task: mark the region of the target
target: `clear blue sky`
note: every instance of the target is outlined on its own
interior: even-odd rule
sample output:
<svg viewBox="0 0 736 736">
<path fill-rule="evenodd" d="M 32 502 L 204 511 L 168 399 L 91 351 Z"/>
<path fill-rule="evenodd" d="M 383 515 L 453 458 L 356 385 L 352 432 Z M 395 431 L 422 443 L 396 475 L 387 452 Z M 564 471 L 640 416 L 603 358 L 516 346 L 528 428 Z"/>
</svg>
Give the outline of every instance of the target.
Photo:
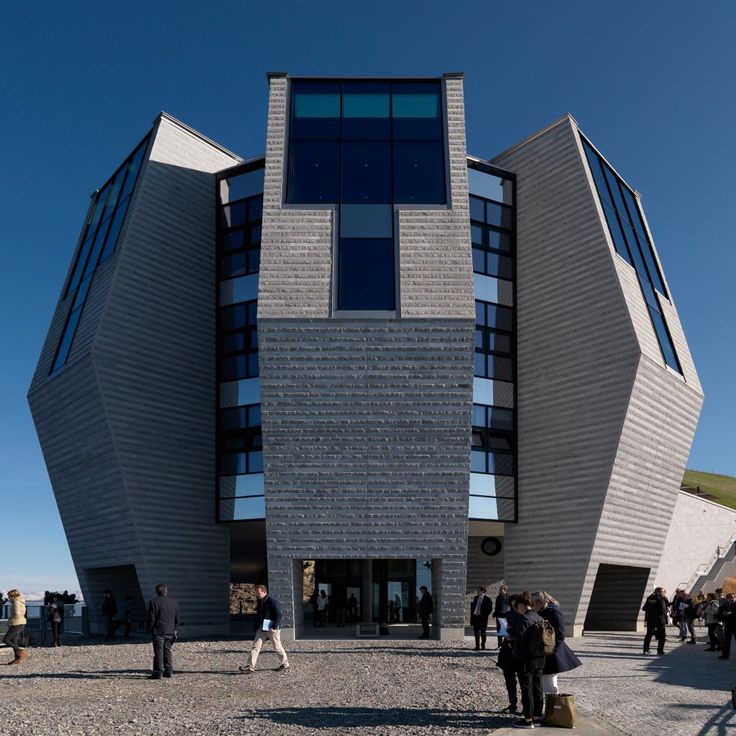
<svg viewBox="0 0 736 736">
<path fill-rule="evenodd" d="M 616 3 L 515 1 L 290 2 L 134 2 L 119 3 L 5 3 L 0 31 L 0 280 L 0 495 L 3 501 L 0 588 L 19 586 L 29 590 L 76 587 L 73 568 L 25 398 L 29 382 L 76 242 L 91 192 L 107 178 L 163 109 L 242 156 L 256 155 L 265 151 L 266 71 L 277 70 L 297 75 L 426 75 L 465 71 L 469 151 L 489 158 L 568 111 L 629 182 L 643 193 L 645 208 L 707 397 L 689 466 L 736 475 L 734 369 L 736 361 L 734 276 L 736 261 L 733 233 L 736 149 L 736 4 L 725 0 L 696 4 L 679 0 Z"/>
</svg>

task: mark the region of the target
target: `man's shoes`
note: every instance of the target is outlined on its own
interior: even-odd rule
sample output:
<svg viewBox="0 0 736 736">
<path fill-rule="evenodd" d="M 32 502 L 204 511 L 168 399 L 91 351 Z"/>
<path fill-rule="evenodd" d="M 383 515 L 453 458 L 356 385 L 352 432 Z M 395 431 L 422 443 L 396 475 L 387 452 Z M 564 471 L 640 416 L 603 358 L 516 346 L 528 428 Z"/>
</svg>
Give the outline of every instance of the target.
<svg viewBox="0 0 736 736">
<path fill-rule="evenodd" d="M 718 659 L 724 660 L 728 660 L 729 659 L 729 655 L 728 655 L 723 654 L 719 656 Z"/>
<path fill-rule="evenodd" d="M 275 667 L 275 671 L 285 671 L 289 669 L 291 665 L 287 664 L 280 664 L 276 669 Z"/>
<path fill-rule="evenodd" d="M 509 705 L 501 710 L 500 712 L 503 713 L 507 713 L 517 715 L 520 714 L 516 705 Z"/>
<path fill-rule="evenodd" d="M 643 654 L 646 655 L 647 655 L 651 652 L 650 651 L 649 649 L 645 649 L 644 651 L 643 649 Z"/>
<path fill-rule="evenodd" d="M 485 650 L 486 649 L 486 645 L 484 644 L 481 645 L 481 650 Z"/>
<path fill-rule="evenodd" d="M 692 640 L 688 641 L 688 644 L 697 644 L 697 641 L 695 640 Z"/>
<path fill-rule="evenodd" d="M 474 651 L 478 651 L 480 648 L 479 646 L 475 646 L 474 649 Z"/>
<path fill-rule="evenodd" d="M 164 672 L 163 675 L 164 678 L 171 678 L 173 674 L 172 672 Z"/>
<path fill-rule="evenodd" d="M 246 665 L 244 666 L 239 666 L 238 670 L 242 673 L 252 673 L 254 672 L 254 668 L 250 665 Z"/>
<path fill-rule="evenodd" d="M 664 655 L 666 653 L 663 651 L 657 651 L 657 655 L 660 656 Z"/>
<path fill-rule="evenodd" d="M 152 674 L 146 679 L 153 680 L 158 680 L 162 678 L 162 675 L 160 674 Z"/>
<path fill-rule="evenodd" d="M 535 727 L 533 721 L 524 719 L 516 720 L 512 725 L 512 727 L 517 728 L 533 729 Z"/>
</svg>

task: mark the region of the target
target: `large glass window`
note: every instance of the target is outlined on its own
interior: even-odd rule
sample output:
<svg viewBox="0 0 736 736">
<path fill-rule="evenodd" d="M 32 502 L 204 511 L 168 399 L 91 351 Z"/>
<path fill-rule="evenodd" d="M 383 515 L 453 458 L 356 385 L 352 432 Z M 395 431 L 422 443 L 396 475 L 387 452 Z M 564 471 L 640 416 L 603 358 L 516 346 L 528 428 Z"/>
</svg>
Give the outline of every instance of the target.
<svg viewBox="0 0 736 736">
<path fill-rule="evenodd" d="M 130 200 L 148 145 L 148 135 L 100 190 L 96 194 L 83 229 L 82 241 L 77 251 L 72 273 L 64 291 L 64 300 L 72 300 L 71 310 L 67 318 L 49 374 L 54 374 L 66 364 L 87 297 L 97 268 L 111 256 L 115 248 L 128 208 Z"/>
<path fill-rule="evenodd" d="M 471 239 L 476 303 L 475 358 L 469 508 L 469 518 L 516 521 L 515 434 L 514 388 L 515 374 L 514 314 L 513 181 L 511 175 L 483 164 L 470 162 L 468 174 L 470 197 Z"/>
<path fill-rule="evenodd" d="M 655 291 L 669 298 L 657 263 L 652 244 L 647 234 L 639 204 L 631 189 L 614 171 L 585 138 L 580 136 L 616 251 L 634 268 L 651 317 L 653 327 L 666 365 L 682 374 L 681 367 Z"/>
<path fill-rule="evenodd" d="M 265 510 L 262 437 L 258 379 L 259 373 L 257 315 L 258 281 L 263 200 L 263 160 L 220 173 L 217 246 L 218 268 L 218 418 L 217 435 L 218 503 L 218 521 L 233 521 L 264 518 Z M 329 109 L 329 100 L 307 100 L 302 108 L 305 118 L 312 122 Z"/>
<path fill-rule="evenodd" d="M 293 204 L 337 204 L 341 238 L 337 250 L 337 309 L 395 311 L 395 252 L 392 207 L 401 204 L 425 205 L 446 203 L 445 172 L 445 150 L 442 117 L 440 80 L 416 82 L 373 81 L 296 81 L 292 83 L 291 116 L 286 201 Z"/>
</svg>

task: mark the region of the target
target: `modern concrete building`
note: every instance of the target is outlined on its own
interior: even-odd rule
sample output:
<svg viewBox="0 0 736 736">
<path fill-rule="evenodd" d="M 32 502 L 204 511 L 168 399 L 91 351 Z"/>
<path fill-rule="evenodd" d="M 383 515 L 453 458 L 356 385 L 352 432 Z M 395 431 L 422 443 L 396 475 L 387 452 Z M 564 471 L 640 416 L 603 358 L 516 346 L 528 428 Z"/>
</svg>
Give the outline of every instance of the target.
<svg viewBox="0 0 736 736">
<path fill-rule="evenodd" d="M 507 581 L 513 589 L 543 588 L 558 596 L 573 628 L 635 628 L 643 594 L 653 585 L 702 401 L 701 388 L 638 195 L 591 144 L 568 114 L 492 160 L 473 157 L 466 150 L 462 74 L 422 79 L 305 79 L 271 74 L 266 155 L 244 160 L 163 113 L 118 171 L 94 194 L 28 396 L 84 596 L 94 602 L 105 587 L 133 594 L 138 606 L 161 579 L 180 599 L 189 636 L 229 630 L 229 584 L 265 580 L 285 607 L 285 635 L 300 635 L 304 619 L 303 569 L 315 561 L 316 584 L 331 594 L 333 614 L 400 626 L 416 619 L 416 587 L 427 584 L 435 600 L 434 636 L 461 637 L 467 614 L 466 596 L 478 585 Z"/>
</svg>

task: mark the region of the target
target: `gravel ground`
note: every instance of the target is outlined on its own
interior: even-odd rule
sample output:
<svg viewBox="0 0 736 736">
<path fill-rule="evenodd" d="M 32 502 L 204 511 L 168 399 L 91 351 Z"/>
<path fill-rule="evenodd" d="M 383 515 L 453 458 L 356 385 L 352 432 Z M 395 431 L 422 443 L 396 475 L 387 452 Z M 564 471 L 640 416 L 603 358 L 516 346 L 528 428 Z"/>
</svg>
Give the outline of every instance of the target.
<svg viewBox="0 0 736 736">
<path fill-rule="evenodd" d="M 285 643 L 292 668 L 286 672 L 275 671 L 279 659 L 266 644 L 253 675 L 237 674 L 237 666 L 244 663 L 247 645 L 236 641 L 178 642 L 174 647 L 175 676 L 170 680 L 149 681 L 151 643 L 92 644 L 32 649 L 24 665 L 0 669 L 0 734 L 83 735 L 248 734 L 288 736 L 294 734 L 372 734 L 419 735 L 480 733 L 509 723 L 509 717 L 494 713 L 507 704 L 503 682 L 491 652 L 477 653 L 450 643 L 415 641 L 305 641 Z M 9 650 L 0 650 L 0 663 L 11 658 Z"/>
<path fill-rule="evenodd" d="M 250 643 L 232 640 L 178 642 L 174 648 L 175 678 L 149 682 L 151 648 L 149 642 L 69 645 L 60 649 L 34 648 L 23 666 L 0 668 L 0 735 L 165 736 L 169 734 L 339 735 L 470 736 L 509 726 L 512 719 L 498 712 L 507 703 L 504 684 L 493 651 L 474 653 L 470 638 L 464 644 L 429 641 L 305 641 L 285 643 L 292 668 L 286 672 L 275 671 L 279 659 L 266 644 L 254 675 L 238 674 Z M 699 647 L 669 642 L 666 657 L 642 656 L 640 634 L 595 634 L 568 641 L 585 665 L 560 677 L 561 690 L 575 693 L 580 714 L 596 719 L 575 729 L 577 736 L 587 736 L 597 723 L 596 734 L 644 736 L 665 732 L 668 736 L 723 736 L 736 730 L 736 717 L 730 703 L 730 689 L 736 682 L 735 661 L 724 662 Z M 0 650 L 0 663 L 12 658 L 9 650 Z"/>
</svg>

